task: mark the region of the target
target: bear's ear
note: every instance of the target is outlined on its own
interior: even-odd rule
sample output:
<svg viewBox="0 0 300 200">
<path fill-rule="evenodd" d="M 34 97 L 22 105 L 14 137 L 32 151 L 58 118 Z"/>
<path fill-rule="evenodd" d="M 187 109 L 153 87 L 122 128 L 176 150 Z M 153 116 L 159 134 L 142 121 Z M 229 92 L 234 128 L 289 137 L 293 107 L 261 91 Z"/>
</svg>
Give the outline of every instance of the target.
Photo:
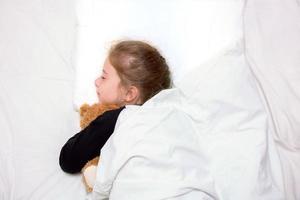
<svg viewBox="0 0 300 200">
<path fill-rule="evenodd" d="M 86 113 L 90 106 L 89 105 L 85 103 L 86 104 L 84 104 L 81 106 L 79 111 L 80 115 L 81 116 L 82 116 Z"/>
</svg>

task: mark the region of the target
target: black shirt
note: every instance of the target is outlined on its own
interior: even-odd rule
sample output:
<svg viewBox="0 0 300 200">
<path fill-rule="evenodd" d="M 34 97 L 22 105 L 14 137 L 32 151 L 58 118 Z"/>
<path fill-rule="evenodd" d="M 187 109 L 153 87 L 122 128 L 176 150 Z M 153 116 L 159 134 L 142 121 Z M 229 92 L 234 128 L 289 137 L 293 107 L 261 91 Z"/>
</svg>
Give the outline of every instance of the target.
<svg viewBox="0 0 300 200">
<path fill-rule="evenodd" d="M 60 166 L 62 170 L 68 173 L 77 173 L 81 171 L 81 170 L 88 161 L 100 155 L 100 151 L 101 149 L 114 131 L 115 125 L 117 120 L 120 113 L 125 107 L 120 108 L 115 110 L 111 110 L 106 112 L 99 116 L 93 121 L 84 129 L 70 138 L 62 148 L 60 153 L 59 162 Z"/>
</svg>

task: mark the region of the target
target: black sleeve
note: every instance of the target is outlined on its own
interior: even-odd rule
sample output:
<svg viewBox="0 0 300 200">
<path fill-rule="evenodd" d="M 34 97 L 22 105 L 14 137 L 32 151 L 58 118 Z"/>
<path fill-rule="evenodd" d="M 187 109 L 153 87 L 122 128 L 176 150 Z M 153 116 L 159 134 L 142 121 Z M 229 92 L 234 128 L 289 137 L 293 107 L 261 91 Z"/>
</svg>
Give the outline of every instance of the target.
<svg viewBox="0 0 300 200">
<path fill-rule="evenodd" d="M 91 122 L 89 126 L 84 129 L 70 138 L 62 148 L 60 153 L 59 162 L 60 166 L 62 170 L 68 173 L 77 173 L 81 171 L 81 170 L 87 162 L 95 157 L 100 155 L 100 151 L 113 132 L 115 127 L 116 122 L 120 113 L 125 107 L 120 108 L 115 110 L 108 111 L 104 113 Z"/>
</svg>

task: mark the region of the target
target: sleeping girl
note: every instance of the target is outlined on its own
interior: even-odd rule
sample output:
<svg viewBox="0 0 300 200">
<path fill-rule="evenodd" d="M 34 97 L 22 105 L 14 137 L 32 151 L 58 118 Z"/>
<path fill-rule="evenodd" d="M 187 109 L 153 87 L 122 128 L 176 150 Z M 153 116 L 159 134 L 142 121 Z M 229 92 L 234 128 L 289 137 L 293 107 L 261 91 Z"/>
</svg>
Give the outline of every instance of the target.
<svg viewBox="0 0 300 200">
<path fill-rule="evenodd" d="M 171 87 L 171 81 L 169 68 L 165 60 L 157 49 L 146 43 L 141 41 L 133 41 L 129 40 L 120 42 L 112 46 L 104 63 L 102 74 L 95 81 L 96 92 L 98 97 L 99 103 L 104 104 L 116 104 L 120 108 L 108 111 L 97 118 L 87 127 L 69 139 L 60 151 L 59 163 L 63 171 L 70 173 L 79 173 L 87 162 L 100 154 L 101 149 L 114 131 L 115 125 L 121 110 L 126 109 L 126 105 L 141 105 L 162 90 L 167 89 Z"/>
</svg>

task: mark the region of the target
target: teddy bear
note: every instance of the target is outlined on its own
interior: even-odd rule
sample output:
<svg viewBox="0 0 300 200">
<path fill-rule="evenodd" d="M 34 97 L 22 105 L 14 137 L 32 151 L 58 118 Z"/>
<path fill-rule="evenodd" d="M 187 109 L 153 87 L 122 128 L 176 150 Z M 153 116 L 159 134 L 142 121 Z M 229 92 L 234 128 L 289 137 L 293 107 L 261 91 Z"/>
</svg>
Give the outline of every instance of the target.
<svg viewBox="0 0 300 200">
<path fill-rule="evenodd" d="M 89 125 L 92 121 L 105 112 L 109 110 L 117 109 L 119 107 L 116 105 L 108 105 L 96 103 L 91 105 L 87 104 L 83 104 L 80 108 L 79 112 L 80 118 L 80 125 L 81 129 L 83 129 Z M 83 182 L 88 193 L 91 192 L 96 178 L 96 171 L 99 161 L 99 157 L 95 157 L 95 158 L 87 162 L 81 171 L 82 175 Z"/>
</svg>

